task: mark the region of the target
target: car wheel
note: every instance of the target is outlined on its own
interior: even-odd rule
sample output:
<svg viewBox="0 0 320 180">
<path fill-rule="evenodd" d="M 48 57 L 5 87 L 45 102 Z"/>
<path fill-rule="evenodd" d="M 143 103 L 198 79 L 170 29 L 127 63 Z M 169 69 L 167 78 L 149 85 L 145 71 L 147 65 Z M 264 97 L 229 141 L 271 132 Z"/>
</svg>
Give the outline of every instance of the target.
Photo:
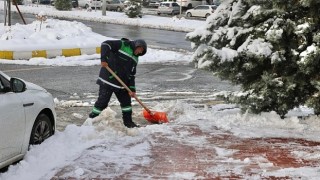
<svg viewBox="0 0 320 180">
<path fill-rule="evenodd" d="M 160 15 L 162 13 L 158 12 L 157 11 L 157 15 Z"/>
<path fill-rule="evenodd" d="M 205 15 L 205 18 L 209 17 L 211 15 L 209 13 Z"/>
<path fill-rule="evenodd" d="M 85 8 L 88 9 L 89 7 L 88 3 L 87 5 L 86 3 Z"/>
<path fill-rule="evenodd" d="M 51 136 L 53 135 L 53 126 L 48 116 L 44 114 L 40 114 L 37 118 L 33 126 L 30 138 L 30 143 L 28 144 L 33 145 L 40 144 L 45 140 Z"/>
<path fill-rule="evenodd" d="M 121 8 L 119 7 L 117 7 L 117 12 L 121 12 Z"/>
<path fill-rule="evenodd" d="M 187 17 L 192 17 L 192 15 L 189 11 L 187 14 Z"/>
</svg>

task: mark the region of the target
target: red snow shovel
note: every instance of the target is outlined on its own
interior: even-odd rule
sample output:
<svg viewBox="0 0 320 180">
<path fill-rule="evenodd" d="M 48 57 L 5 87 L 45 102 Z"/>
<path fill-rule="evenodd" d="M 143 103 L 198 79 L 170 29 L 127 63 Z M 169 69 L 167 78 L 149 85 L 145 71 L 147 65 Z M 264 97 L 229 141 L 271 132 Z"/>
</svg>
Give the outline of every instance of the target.
<svg viewBox="0 0 320 180">
<path fill-rule="evenodd" d="M 165 112 L 157 112 L 153 111 L 153 112 L 143 104 L 141 100 L 135 95 L 134 97 L 144 109 L 143 111 L 143 115 L 147 121 L 148 121 L 152 123 L 167 123 L 168 121 L 168 120 L 167 116 Z M 131 94 L 132 92 L 128 87 L 113 71 L 110 67 L 106 66 L 105 68 L 112 74 L 125 89 Z"/>
</svg>

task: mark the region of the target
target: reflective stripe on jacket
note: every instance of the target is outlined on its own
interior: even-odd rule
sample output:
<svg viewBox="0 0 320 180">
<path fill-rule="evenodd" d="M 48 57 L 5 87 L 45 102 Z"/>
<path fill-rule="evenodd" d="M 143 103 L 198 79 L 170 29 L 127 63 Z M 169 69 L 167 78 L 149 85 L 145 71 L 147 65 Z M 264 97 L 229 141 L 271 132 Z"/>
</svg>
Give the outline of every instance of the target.
<svg viewBox="0 0 320 180">
<path fill-rule="evenodd" d="M 126 40 L 108 40 L 103 42 L 101 46 L 101 62 L 107 62 L 109 67 L 113 70 L 126 85 L 135 93 L 135 81 L 136 67 L 138 63 L 138 56 L 134 55 L 134 51 L 132 47 L 132 41 Z M 117 88 L 123 88 L 121 84 L 113 77 L 111 73 L 108 72 L 106 68 L 101 67 L 99 75 L 99 79 L 96 81 L 100 85 L 104 85 L 111 86 Z"/>
</svg>

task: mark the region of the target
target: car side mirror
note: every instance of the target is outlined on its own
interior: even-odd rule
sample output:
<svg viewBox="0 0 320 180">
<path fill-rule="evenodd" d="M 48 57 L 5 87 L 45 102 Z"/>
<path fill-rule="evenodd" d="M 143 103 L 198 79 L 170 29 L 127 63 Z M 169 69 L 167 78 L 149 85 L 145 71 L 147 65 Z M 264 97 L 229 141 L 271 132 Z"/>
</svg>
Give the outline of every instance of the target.
<svg viewBox="0 0 320 180">
<path fill-rule="evenodd" d="M 15 78 L 11 78 L 10 81 L 10 87 L 13 92 L 18 93 L 24 92 L 26 90 L 26 86 L 25 82 L 22 81 L 22 80 Z"/>
</svg>

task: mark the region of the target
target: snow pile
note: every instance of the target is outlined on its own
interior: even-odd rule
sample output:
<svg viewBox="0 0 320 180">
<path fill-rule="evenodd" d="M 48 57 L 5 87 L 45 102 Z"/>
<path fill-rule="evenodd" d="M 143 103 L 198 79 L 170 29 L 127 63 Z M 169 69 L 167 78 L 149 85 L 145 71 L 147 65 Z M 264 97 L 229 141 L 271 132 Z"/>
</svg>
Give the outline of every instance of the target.
<svg viewBox="0 0 320 180">
<path fill-rule="evenodd" d="M 0 24 L 0 50 L 28 51 L 37 50 L 46 50 L 68 48 L 74 48 L 78 47 L 85 48 L 91 48 L 100 47 L 101 40 L 113 39 L 111 38 L 107 38 L 101 35 L 92 32 L 91 28 L 87 27 L 82 23 L 74 21 L 63 21 L 52 19 L 48 19 L 44 21 L 35 21 L 30 24 L 24 25 L 20 24 L 16 24 L 10 27 L 4 27 L 3 23 Z"/>
</svg>

